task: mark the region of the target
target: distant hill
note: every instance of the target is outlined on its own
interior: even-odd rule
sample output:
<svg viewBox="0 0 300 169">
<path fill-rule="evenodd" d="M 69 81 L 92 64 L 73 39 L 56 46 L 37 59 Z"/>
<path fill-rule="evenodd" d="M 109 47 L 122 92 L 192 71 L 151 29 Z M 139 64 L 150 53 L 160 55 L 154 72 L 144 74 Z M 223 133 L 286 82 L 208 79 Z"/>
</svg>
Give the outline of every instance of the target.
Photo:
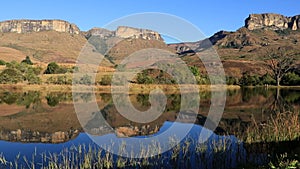
<svg viewBox="0 0 300 169">
<path fill-rule="evenodd" d="M 289 48 L 294 54 L 298 64 L 300 64 L 300 21 L 299 16 L 287 17 L 277 14 L 251 14 L 245 21 L 245 25 L 236 31 L 235 32 L 219 31 L 207 39 L 195 42 L 191 42 L 174 44 L 169 44 L 170 47 L 177 51 L 177 53 L 187 60 L 191 60 L 192 57 L 197 61 L 195 54 L 203 52 L 209 45 L 212 45 L 223 61 L 226 73 L 230 75 L 237 76 L 235 75 L 241 76 L 242 73 L 248 71 L 253 73 L 264 74 L 265 70 L 262 61 L 270 48 L 275 48 L 284 46 Z"/>
<path fill-rule="evenodd" d="M 143 48 L 168 48 L 161 37 L 159 33 L 151 30 L 134 28 L 123 26 L 118 27 L 116 31 L 112 31 L 101 28 L 94 28 L 86 32 L 80 31 L 77 26 L 66 21 L 58 20 L 10 20 L 6 21 L 0 22 L 0 59 L 6 61 L 10 61 L 14 60 L 19 61 L 23 60 L 26 56 L 30 56 L 34 62 L 47 63 L 54 61 L 61 63 L 76 63 L 76 60 L 79 55 L 82 48 L 88 42 L 94 45 L 95 50 L 90 52 L 97 52 L 107 56 L 102 63 L 103 66 L 108 66 L 113 67 L 118 62 L 118 58 L 122 57 Z"/>
</svg>

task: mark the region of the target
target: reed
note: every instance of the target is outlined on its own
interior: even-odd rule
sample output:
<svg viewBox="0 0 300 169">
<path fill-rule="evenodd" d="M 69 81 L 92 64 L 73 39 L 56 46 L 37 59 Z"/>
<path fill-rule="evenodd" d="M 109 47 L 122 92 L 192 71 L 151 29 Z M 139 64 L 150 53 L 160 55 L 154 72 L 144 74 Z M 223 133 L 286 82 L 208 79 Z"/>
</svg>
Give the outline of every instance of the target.
<svg viewBox="0 0 300 169">
<path fill-rule="evenodd" d="M 252 120 L 252 125 L 251 125 L 247 128 L 246 133 L 244 137 L 246 143 L 263 142 L 272 142 L 291 141 L 296 140 L 300 138 L 300 113 L 298 112 L 286 112 L 284 113 L 276 113 L 275 115 L 271 115 L 269 119 L 264 123 L 257 123 L 255 119 L 253 117 Z"/>
</svg>

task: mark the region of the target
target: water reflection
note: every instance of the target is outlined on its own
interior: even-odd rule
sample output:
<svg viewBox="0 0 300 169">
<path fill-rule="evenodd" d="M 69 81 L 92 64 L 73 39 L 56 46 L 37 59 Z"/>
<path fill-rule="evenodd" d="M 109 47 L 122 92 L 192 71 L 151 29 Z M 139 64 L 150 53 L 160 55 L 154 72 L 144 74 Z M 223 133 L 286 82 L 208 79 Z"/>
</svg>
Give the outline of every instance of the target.
<svg viewBox="0 0 300 169">
<path fill-rule="evenodd" d="M 233 168 L 240 164 L 251 163 L 259 164 L 268 162 L 272 158 L 282 152 L 280 146 L 295 154 L 300 152 L 299 142 L 259 143 L 255 143 L 247 144 L 242 142 L 243 136 L 252 123 L 254 118 L 257 124 L 264 125 L 274 113 L 286 111 L 291 111 L 295 112 L 299 111 L 300 99 L 300 92 L 296 89 L 283 89 L 279 92 L 276 90 L 260 88 L 246 88 L 239 90 L 232 90 L 228 91 L 226 105 L 223 117 L 213 135 L 205 144 L 197 144 L 196 139 L 205 121 L 208 121 L 207 116 L 210 104 L 210 92 L 200 92 L 200 107 L 197 117 L 196 124 L 187 139 L 193 143 L 189 145 L 188 151 L 183 149 L 177 150 L 176 147 L 160 156 L 166 159 L 159 165 L 171 168 L 177 166 L 181 166 L 181 168 L 200 167 L 212 168 L 214 167 L 223 168 Z M 23 92 L 17 92 L 1 91 L 0 96 L 0 139 L 5 141 L 0 142 L 1 152 L 7 154 L 12 151 L 11 160 L 20 152 L 29 158 L 36 147 L 39 152 L 46 151 L 59 153 L 64 147 L 70 149 L 71 145 L 86 144 L 92 144 L 91 140 L 84 134 L 81 126 L 78 121 L 72 102 L 72 93 L 51 92 L 47 93 L 31 91 Z M 181 95 L 173 94 L 167 94 L 167 104 L 164 113 L 157 119 L 150 123 L 145 124 L 135 123 L 128 120 L 118 113 L 112 101 L 110 94 L 101 93 L 97 94 L 97 102 L 101 111 L 99 112 L 92 112 L 92 116 L 86 118 L 87 123 L 84 127 L 97 137 L 104 140 L 113 138 L 117 140 L 131 139 L 129 137 L 141 137 L 154 136 L 159 134 L 168 128 L 179 116 Z M 148 94 L 129 95 L 134 107 L 142 111 L 147 110 L 150 106 Z M 78 101 L 89 102 L 91 97 L 88 92 L 84 95 L 80 94 L 74 96 Z M 181 124 L 188 125 L 192 125 L 189 116 L 189 112 L 183 112 Z M 171 156 L 174 151 L 179 151 L 178 156 Z M 219 142 L 221 146 L 211 146 Z M 101 115 L 105 121 L 99 121 Z M 47 144 L 49 143 L 62 143 L 60 144 Z M 183 140 L 182 145 L 187 144 Z M 28 144 L 21 144 L 17 142 L 22 142 Z M 179 161 L 187 161 L 187 163 L 183 163 Z M 189 155 L 184 155 L 185 151 Z"/>
</svg>

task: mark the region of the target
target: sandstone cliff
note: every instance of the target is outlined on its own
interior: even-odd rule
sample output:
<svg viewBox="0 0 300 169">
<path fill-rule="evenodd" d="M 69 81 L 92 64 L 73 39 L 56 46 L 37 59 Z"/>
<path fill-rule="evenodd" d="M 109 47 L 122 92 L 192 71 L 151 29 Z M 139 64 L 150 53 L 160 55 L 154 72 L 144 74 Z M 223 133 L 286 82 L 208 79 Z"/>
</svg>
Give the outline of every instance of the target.
<svg viewBox="0 0 300 169">
<path fill-rule="evenodd" d="M 74 24 L 72 24 L 66 21 L 60 20 L 10 20 L 6 21 L 0 22 L 0 32 L 6 33 L 7 32 L 26 33 L 32 32 L 49 31 L 51 30 L 59 32 L 64 32 L 74 34 L 79 34 L 80 32 L 79 28 Z"/>
<path fill-rule="evenodd" d="M 130 38 L 133 39 L 155 40 L 163 41 L 161 40 L 163 40 L 159 33 L 151 30 L 145 29 L 134 28 L 125 26 L 120 26 L 115 30 L 117 31 L 111 31 L 106 29 L 100 28 L 94 28 L 90 30 L 86 33 L 86 37 L 88 38 L 93 35 L 94 36 L 99 36 L 104 39 L 106 39 L 114 37 L 124 39 Z"/>
<path fill-rule="evenodd" d="M 278 14 L 268 13 L 264 13 L 266 14 L 250 14 L 248 18 L 245 21 L 245 27 L 251 30 L 266 28 L 273 30 L 277 30 L 288 29 L 296 30 L 300 28 L 300 15 L 297 15 L 292 17 L 288 17 Z"/>
</svg>

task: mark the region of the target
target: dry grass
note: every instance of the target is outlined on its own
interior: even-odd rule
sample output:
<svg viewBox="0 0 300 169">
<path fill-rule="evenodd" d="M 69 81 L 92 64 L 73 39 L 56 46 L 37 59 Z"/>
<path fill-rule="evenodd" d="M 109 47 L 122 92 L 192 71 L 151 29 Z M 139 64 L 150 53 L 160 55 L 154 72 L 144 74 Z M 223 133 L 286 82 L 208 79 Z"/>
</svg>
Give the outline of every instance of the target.
<svg viewBox="0 0 300 169">
<path fill-rule="evenodd" d="M 270 142 L 291 141 L 300 138 L 300 113 L 298 112 L 286 112 L 284 113 L 278 113 L 274 115 L 271 115 L 269 119 L 266 123 L 262 123 L 258 124 L 255 120 L 253 117 L 252 125 L 249 126 L 244 137 L 247 143 L 262 142 Z"/>
</svg>

